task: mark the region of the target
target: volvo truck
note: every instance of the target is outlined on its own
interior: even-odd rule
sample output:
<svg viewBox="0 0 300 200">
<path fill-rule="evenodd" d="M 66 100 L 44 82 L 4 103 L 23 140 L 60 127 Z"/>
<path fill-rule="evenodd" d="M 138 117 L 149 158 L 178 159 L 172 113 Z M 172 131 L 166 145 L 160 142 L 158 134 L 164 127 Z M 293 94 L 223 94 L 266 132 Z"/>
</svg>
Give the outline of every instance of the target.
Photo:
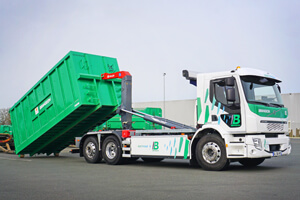
<svg viewBox="0 0 300 200">
<path fill-rule="evenodd" d="M 121 115 L 122 130 L 113 130 L 97 132 L 89 132 L 84 135 L 80 143 L 80 154 L 88 163 L 97 163 L 104 159 L 107 164 L 115 165 L 140 158 L 146 161 L 160 161 L 166 158 L 189 160 L 191 165 L 198 165 L 206 170 L 225 170 L 231 162 L 238 162 L 247 167 L 253 167 L 259 165 L 266 159 L 281 156 L 285 156 L 291 154 L 291 145 L 290 140 L 287 136 L 288 126 L 287 121 L 289 112 L 282 102 L 279 83 L 282 82 L 276 76 L 260 70 L 237 67 L 235 70 L 215 73 L 198 73 L 187 70 L 183 70 L 182 74 L 197 91 L 196 108 L 197 125 L 193 127 L 163 118 L 146 114 L 132 109 L 132 77 L 129 72 L 105 73 L 101 75 L 102 81 L 110 81 L 120 79 L 122 83 L 122 101 L 116 112 Z M 156 123 L 167 128 L 160 130 L 132 130 L 132 114 L 148 121 Z"/>
</svg>

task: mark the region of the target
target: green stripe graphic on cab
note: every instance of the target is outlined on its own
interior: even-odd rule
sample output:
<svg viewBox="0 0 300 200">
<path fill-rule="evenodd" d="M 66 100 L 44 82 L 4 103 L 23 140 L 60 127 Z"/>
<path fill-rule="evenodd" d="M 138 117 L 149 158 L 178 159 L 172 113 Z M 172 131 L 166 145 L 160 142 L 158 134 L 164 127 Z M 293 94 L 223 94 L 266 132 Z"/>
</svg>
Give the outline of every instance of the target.
<svg viewBox="0 0 300 200">
<path fill-rule="evenodd" d="M 271 107 L 266 106 L 262 105 L 252 104 L 248 104 L 249 107 L 251 111 L 259 116 L 263 117 L 278 118 L 287 118 L 288 116 L 288 110 L 287 108 Z"/>
<path fill-rule="evenodd" d="M 202 112 L 202 109 L 201 100 L 199 96 L 197 99 L 197 121 L 198 121 Z"/>
</svg>

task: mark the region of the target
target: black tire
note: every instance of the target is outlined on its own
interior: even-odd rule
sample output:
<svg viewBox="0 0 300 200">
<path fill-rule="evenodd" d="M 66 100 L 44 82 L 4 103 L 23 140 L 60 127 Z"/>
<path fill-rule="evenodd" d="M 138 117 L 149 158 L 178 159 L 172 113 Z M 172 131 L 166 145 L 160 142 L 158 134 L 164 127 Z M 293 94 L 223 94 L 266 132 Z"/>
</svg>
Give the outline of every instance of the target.
<svg viewBox="0 0 300 200">
<path fill-rule="evenodd" d="M 203 169 L 213 171 L 218 171 L 223 170 L 227 168 L 229 164 L 229 160 L 227 158 L 225 145 L 223 139 L 221 138 L 217 135 L 213 134 L 209 134 L 202 137 L 198 142 L 196 148 L 196 158 L 198 163 Z"/>
<path fill-rule="evenodd" d="M 142 157 L 142 160 L 145 162 L 149 162 L 147 163 L 154 162 L 159 162 L 163 160 L 165 158 L 156 158 Z"/>
<path fill-rule="evenodd" d="M 238 161 L 244 166 L 247 167 L 255 167 L 259 165 L 263 162 L 264 162 L 265 158 L 256 158 L 252 159 L 248 158 L 244 158 L 246 159 L 242 159 Z"/>
<path fill-rule="evenodd" d="M 198 168 L 201 167 L 198 163 L 196 158 L 194 155 L 191 160 L 190 158 L 189 165 L 192 167 Z"/>
<path fill-rule="evenodd" d="M 90 136 L 84 141 L 83 148 L 83 155 L 85 159 L 88 163 L 99 163 L 102 159 L 101 151 L 100 153 L 99 151 L 99 147 L 97 139 L 94 137 Z"/>
<path fill-rule="evenodd" d="M 104 141 L 102 147 L 102 155 L 106 163 L 111 165 L 115 165 L 120 164 L 123 162 L 122 153 L 122 149 L 119 141 L 117 137 L 115 136 L 108 136 Z"/>
</svg>

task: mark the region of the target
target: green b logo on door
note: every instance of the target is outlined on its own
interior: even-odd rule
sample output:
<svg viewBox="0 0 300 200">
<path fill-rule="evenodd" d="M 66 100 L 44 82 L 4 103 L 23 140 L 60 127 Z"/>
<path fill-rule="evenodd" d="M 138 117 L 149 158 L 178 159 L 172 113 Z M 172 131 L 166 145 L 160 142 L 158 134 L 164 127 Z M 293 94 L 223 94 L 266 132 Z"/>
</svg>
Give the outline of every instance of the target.
<svg viewBox="0 0 300 200">
<path fill-rule="evenodd" d="M 241 126 L 241 122 L 240 115 L 236 114 L 234 115 L 232 115 L 232 122 L 231 126 Z"/>
<path fill-rule="evenodd" d="M 153 150 L 158 150 L 159 148 L 159 142 L 155 141 L 157 142 L 153 142 Z"/>
</svg>

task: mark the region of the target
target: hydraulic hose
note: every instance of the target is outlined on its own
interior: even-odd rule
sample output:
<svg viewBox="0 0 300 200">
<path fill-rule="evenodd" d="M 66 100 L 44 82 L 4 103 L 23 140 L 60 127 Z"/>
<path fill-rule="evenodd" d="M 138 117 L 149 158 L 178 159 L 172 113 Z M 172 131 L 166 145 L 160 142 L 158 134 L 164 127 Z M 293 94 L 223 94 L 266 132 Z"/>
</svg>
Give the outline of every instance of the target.
<svg viewBox="0 0 300 200">
<path fill-rule="evenodd" d="M 6 143 L 10 141 L 12 139 L 12 135 L 7 134 L 3 133 L 0 133 L 0 138 L 5 137 L 7 138 L 3 140 L 0 140 L 0 143 Z"/>
</svg>

